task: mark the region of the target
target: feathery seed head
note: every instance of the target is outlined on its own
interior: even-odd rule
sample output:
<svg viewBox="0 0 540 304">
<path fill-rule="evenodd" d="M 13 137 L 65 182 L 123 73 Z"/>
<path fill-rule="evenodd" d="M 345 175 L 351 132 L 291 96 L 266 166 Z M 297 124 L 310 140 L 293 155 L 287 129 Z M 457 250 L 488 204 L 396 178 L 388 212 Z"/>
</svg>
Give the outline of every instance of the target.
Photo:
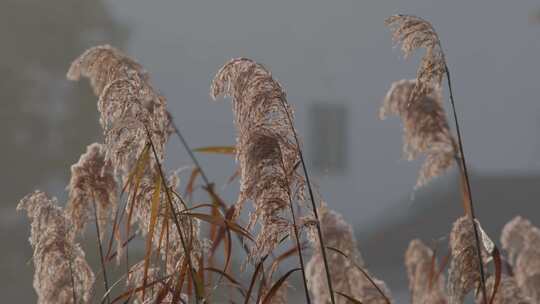
<svg viewBox="0 0 540 304">
<path fill-rule="evenodd" d="M 416 50 L 420 48 L 425 48 L 426 52 L 423 57 L 417 72 L 417 76 L 415 85 L 408 98 L 411 102 L 415 101 L 422 96 L 429 94 L 431 89 L 438 85 L 440 86 L 444 77 L 446 70 L 446 65 L 445 58 L 439 38 L 431 23 L 419 17 L 408 15 L 395 15 L 386 19 L 385 23 L 392 31 L 393 40 L 397 43 L 401 42 L 401 48 L 405 56 L 408 57 Z"/>
<path fill-rule="evenodd" d="M 530 304 L 534 303 L 531 299 L 524 295 L 518 286 L 515 279 L 506 275 L 502 275 L 502 278 L 497 290 L 495 297 L 491 303 L 494 304 Z M 490 276 L 486 281 L 486 290 L 490 296 L 493 292 L 495 281 L 495 276 Z M 481 292 L 476 296 L 476 303 L 479 304 L 485 303 L 483 300 Z"/>
<path fill-rule="evenodd" d="M 141 65 L 134 60 L 126 56 L 119 50 L 109 45 L 103 45 L 90 48 L 87 50 L 71 64 L 67 74 L 68 79 L 74 81 L 79 81 L 81 76 L 89 79 L 95 95 L 100 96 L 104 88 L 110 83 L 116 80 L 136 76 L 145 81 L 148 79 L 148 75 Z"/>
<path fill-rule="evenodd" d="M 480 277 L 478 261 L 478 253 L 475 241 L 475 234 L 471 220 L 468 216 L 463 216 L 455 221 L 450 236 L 450 244 L 452 259 L 449 272 L 448 283 L 449 304 L 459 304 L 463 302 L 465 295 L 475 288 L 480 281 Z M 479 222 L 476 221 L 477 228 L 482 235 L 483 243 L 483 247 L 481 248 L 482 260 L 486 263 L 491 252 L 487 251 L 494 249 L 490 247 L 493 243 L 482 229 Z"/>
<path fill-rule="evenodd" d="M 328 208 L 324 201 L 318 209 L 318 211 L 323 237 L 326 246 L 335 248 L 343 252 L 348 256 L 352 257 L 354 261 L 360 265 L 365 264 L 358 249 L 357 242 L 354 233 L 353 227 L 345 220 L 341 214 Z M 313 248 L 320 248 L 318 236 L 314 226 L 309 228 L 311 228 L 308 232 L 308 236 Z"/>
<path fill-rule="evenodd" d="M 250 219 L 249 228 L 258 222 L 261 228 L 256 241 L 256 247 L 252 251 L 252 258 L 256 260 L 272 251 L 278 244 L 280 239 L 289 232 L 290 224 L 285 214 L 288 210 L 289 201 L 295 197 L 301 201 L 304 181 L 294 170 L 299 158 L 289 119 L 293 119 L 292 109 L 287 102 L 282 87 L 263 66 L 247 58 L 239 58 L 228 61 L 217 73 L 211 85 L 211 95 L 214 99 L 218 96 L 232 97 L 235 124 L 238 131 L 236 150 L 237 160 L 240 164 L 241 186 L 236 211 L 238 215 L 245 200 L 252 200 L 255 210 Z"/>
<path fill-rule="evenodd" d="M 534 227 L 530 221 L 520 216 L 516 216 L 504 226 L 501 235 L 501 242 L 502 246 L 507 252 L 511 263 L 514 263 L 518 255 L 527 248 L 530 247 L 527 239 L 530 238 L 530 235 L 539 234 L 540 236 L 540 233 L 536 233 L 538 228 Z"/>
<path fill-rule="evenodd" d="M 166 109 L 166 99 L 157 93 L 150 83 L 148 74 L 143 69 L 141 65 L 118 50 L 107 45 L 90 48 L 72 63 L 67 75 L 69 80 L 78 80 L 83 76 L 89 79 L 95 94 L 99 97 L 98 104 L 98 110 L 100 114 L 100 122 L 104 130 L 106 151 L 106 158 L 112 160 L 115 170 L 121 170 L 125 175 L 131 169 L 136 158 L 140 154 L 147 142 L 147 128 L 150 134 L 159 156 L 162 161 L 165 145 L 171 132 L 170 119 Z"/>
<path fill-rule="evenodd" d="M 420 154 L 424 154 L 426 158 L 420 171 L 416 186 L 418 188 L 426 184 L 432 179 L 442 174 L 450 168 L 457 154 L 455 140 L 450 130 L 443 105 L 442 96 L 442 92 L 440 86 L 436 86 L 431 89 L 429 94 L 424 96 L 413 103 L 409 103 L 409 96 L 415 85 L 415 81 L 404 79 L 393 83 L 385 98 L 379 114 L 381 119 L 385 119 L 387 115 L 395 115 L 400 117 L 403 123 L 403 150 L 406 157 L 410 160 L 414 159 Z"/>
<path fill-rule="evenodd" d="M 70 182 L 66 189 L 69 191 L 69 200 L 66 207 L 66 212 L 68 217 L 75 227 L 77 232 L 83 231 L 86 224 L 90 218 L 94 217 L 94 201 L 97 209 L 98 222 L 103 233 L 107 224 L 107 220 L 111 218 L 116 209 L 117 201 L 117 185 L 114 174 L 114 170 L 110 161 L 105 159 L 105 147 L 97 143 L 93 143 L 87 147 L 86 153 L 82 154 L 78 162 L 71 166 L 71 177 Z"/>
<path fill-rule="evenodd" d="M 501 236 L 501 242 L 504 249 L 508 252 L 510 263 L 514 269 L 514 275 L 517 283 L 525 295 L 531 298 L 535 303 L 540 301 L 540 229 L 532 225 L 530 221 L 518 216 L 504 226 Z"/>
<path fill-rule="evenodd" d="M 90 303 L 95 277 L 90 267 L 85 259 L 85 255 L 79 244 L 75 243 L 75 233 L 69 221 L 55 199 L 48 198 L 45 193 L 37 191 L 24 197 L 17 206 L 17 210 L 25 210 L 31 222 L 31 235 L 29 240 L 33 250 L 33 259 L 35 270 L 33 284 L 38 297 L 38 303 L 42 304 L 65 303 L 73 303 L 73 292 L 75 293 L 77 302 Z"/>
<path fill-rule="evenodd" d="M 353 231 L 352 226 L 343 219 L 342 215 L 332 210 L 327 209 L 323 203 L 319 209 L 319 214 L 324 241 L 327 247 L 332 247 L 337 249 L 346 254 L 349 259 L 334 251 L 328 250 L 326 251 L 329 264 L 331 265 L 331 275 L 333 288 L 337 291 L 341 292 L 365 303 L 386 303 L 386 301 L 361 271 L 357 269 L 354 265 L 355 264 L 363 268 L 365 266 L 357 246 Z M 314 298 L 314 303 L 330 303 L 330 298 L 323 261 L 318 238 L 315 231 L 309 231 L 310 241 L 315 252 L 306 266 L 306 276 L 308 280 L 308 287 Z M 384 282 L 374 279 L 378 287 L 389 297 L 390 293 Z M 336 303 L 349 303 L 346 298 L 340 296 L 336 298 Z"/>
<path fill-rule="evenodd" d="M 434 276 L 432 265 L 433 256 L 434 252 L 422 242 L 416 238 L 415 240 L 411 241 L 405 255 L 405 263 L 407 270 L 409 281 L 409 287 L 411 294 L 412 304 L 426 304 L 430 303 L 437 304 L 447 304 L 446 295 L 444 289 L 444 279 L 442 276 L 435 281 L 431 282 L 429 281 L 435 279 Z"/>
</svg>

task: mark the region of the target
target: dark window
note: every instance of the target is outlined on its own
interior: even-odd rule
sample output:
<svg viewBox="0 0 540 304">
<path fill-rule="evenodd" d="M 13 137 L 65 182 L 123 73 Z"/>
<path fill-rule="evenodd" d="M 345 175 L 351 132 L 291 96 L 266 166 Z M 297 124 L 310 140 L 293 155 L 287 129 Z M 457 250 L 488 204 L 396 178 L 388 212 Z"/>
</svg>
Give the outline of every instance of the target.
<svg viewBox="0 0 540 304">
<path fill-rule="evenodd" d="M 347 133 L 348 117 L 345 105 L 341 104 L 319 103 L 313 103 L 308 110 L 308 119 L 309 145 L 310 157 L 313 168 L 320 173 L 339 174 L 345 172 L 347 161 Z"/>
</svg>

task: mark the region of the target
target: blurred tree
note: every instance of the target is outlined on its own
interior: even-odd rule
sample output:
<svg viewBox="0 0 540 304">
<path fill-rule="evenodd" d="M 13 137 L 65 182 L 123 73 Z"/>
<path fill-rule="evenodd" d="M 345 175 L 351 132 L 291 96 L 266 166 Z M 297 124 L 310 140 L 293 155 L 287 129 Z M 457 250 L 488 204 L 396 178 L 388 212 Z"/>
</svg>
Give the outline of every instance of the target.
<svg viewBox="0 0 540 304">
<path fill-rule="evenodd" d="M 117 23 L 103 1 L 66 0 L 43 1 L 39 0 L 2 0 L 0 4 L 0 36 L 2 40 L 0 51 L 0 137 L 2 141 L 0 156 L 0 181 L 2 196 L 0 207 L 0 243 L 4 243 L 0 261 L 0 271 L 3 275 L 0 281 L 3 301 L 10 303 L 35 303 L 35 295 L 32 289 L 32 267 L 27 262 L 32 253 L 28 241 L 28 226 L 22 226 L 22 218 L 15 215 L 15 207 L 19 199 L 39 185 L 43 190 L 56 181 L 67 180 L 70 166 L 85 149 L 86 145 L 100 137 L 96 107 L 96 100 L 88 86 L 71 83 L 65 79 L 65 74 L 72 60 L 89 47 L 96 44 L 109 43 L 121 47 L 125 44 L 128 34 L 127 28 Z"/>
<path fill-rule="evenodd" d="M 0 176 L 0 184 L 5 185 L 8 191 L 3 193 L 4 204 L 14 206 L 20 197 L 33 189 L 36 185 L 48 182 L 51 177 L 60 174 L 62 178 L 69 173 L 69 166 L 92 140 L 97 139 L 100 133 L 98 125 L 95 98 L 88 87 L 81 85 L 75 85 L 65 80 L 65 74 L 72 60 L 87 48 L 95 44 L 108 43 L 121 47 L 127 39 L 127 29 L 116 23 L 112 18 L 103 1 L 90 1 L 56 0 L 52 2 L 35 0 L 5 0 L 0 3 L 0 36 L 2 40 L 0 51 L 0 98 L 2 105 L 0 113 L 0 135 L 3 141 L 0 163 L 3 172 Z"/>
</svg>

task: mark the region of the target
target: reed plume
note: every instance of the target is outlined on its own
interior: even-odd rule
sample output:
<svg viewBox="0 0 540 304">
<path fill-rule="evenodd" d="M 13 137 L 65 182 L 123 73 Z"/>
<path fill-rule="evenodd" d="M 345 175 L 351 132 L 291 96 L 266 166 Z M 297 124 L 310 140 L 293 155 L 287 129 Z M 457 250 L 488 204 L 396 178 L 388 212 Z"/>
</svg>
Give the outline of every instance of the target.
<svg viewBox="0 0 540 304">
<path fill-rule="evenodd" d="M 17 206 L 17 210 L 25 210 L 31 222 L 31 235 L 29 239 L 30 243 L 33 248 L 33 260 L 35 269 L 33 285 L 38 297 L 38 303 L 43 304 L 68 303 L 90 303 L 95 279 L 94 274 L 85 259 L 85 254 L 79 245 L 75 241 L 75 232 L 64 212 L 59 206 L 55 198 L 49 199 L 44 192 L 36 191 L 24 197 Z"/>
<path fill-rule="evenodd" d="M 98 104 L 98 110 L 100 114 L 100 122 L 104 131 L 106 152 L 106 159 L 111 160 L 116 171 L 120 171 L 125 175 L 130 170 L 147 143 L 147 128 L 161 160 L 163 159 L 165 145 L 172 130 L 169 115 L 166 109 L 166 99 L 155 90 L 150 83 L 149 76 L 142 66 L 119 50 L 107 45 L 90 48 L 72 63 L 67 75 L 69 80 L 78 80 L 82 77 L 88 77 L 94 92 L 99 97 Z"/>
<path fill-rule="evenodd" d="M 491 303 L 492 304 L 531 304 L 535 303 L 523 293 L 517 285 L 516 280 L 512 277 L 506 275 L 502 275 L 501 281 L 498 287 L 496 294 Z M 486 288 L 490 296 L 493 292 L 494 287 L 496 281 L 494 276 L 490 276 L 486 281 Z M 479 295 L 476 300 L 476 304 L 480 304 L 485 302 L 481 299 L 481 295 Z"/>
<path fill-rule="evenodd" d="M 435 270 L 436 260 L 434 260 L 434 252 L 422 242 L 416 238 L 415 240 L 411 241 L 405 255 L 405 263 L 407 270 L 409 281 L 409 289 L 411 293 L 411 304 L 447 304 L 447 298 L 444 287 L 444 276 L 435 277 Z"/>
<path fill-rule="evenodd" d="M 417 180 L 416 188 L 423 186 L 436 177 L 442 174 L 451 167 L 457 154 L 454 138 L 450 130 L 443 105 L 441 86 L 430 87 L 429 94 L 424 95 L 413 103 L 409 103 L 409 98 L 415 87 L 417 81 L 404 79 L 393 83 L 391 87 L 387 93 L 379 113 L 380 119 L 385 119 L 387 115 L 395 115 L 400 117 L 403 123 L 403 152 L 408 160 L 414 160 L 420 153 L 426 156 Z"/>
<path fill-rule="evenodd" d="M 376 279 L 373 280 L 379 289 L 377 289 L 367 277 L 368 273 L 365 269 L 366 275 L 356 267 L 365 267 L 364 262 L 358 249 L 352 226 L 345 221 L 342 215 L 322 205 L 319 209 L 319 213 L 323 235 L 327 247 L 335 248 L 344 254 L 341 254 L 333 250 L 328 252 L 328 261 L 332 266 L 331 271 L 332 285 L 335 291 L 345 294 L 364 303 L 376 304 L 381 303 L 388 304 L 387 299 L 381 294 L 381 290 L 388 297 L 390 297 L 390 293 L 384 282 Z M 314 302 L 319 304 L 330 303 L 330 296 L 326 282 L 326 276 L 323 264 L 323 260 L 316 232 L 311 229 L 309 235 L 314 253 L 306 266 L 306 273 L 308 280 L 308 286 L 313 296 Z M 349 303 L 348 299 L 344 297 L 336 297 L 336 303 Z"/>
<path fill-rule="evenodd" d="M 503 247 L 508 253 L 510 263 L 513 267 L 515 279 L 518 285 L 525 295 L 531 298 L 532 302 L 536 303 L 540 302 L 540 229 L 532 225 L 530 221 L 518 216 L 504 226 L 501 236 L 501 243 Z"/>
<path fill-rule="evenodd" d="M 299 158 L 298 153 L 287 117 L 293 115 L 291 107 L 284 101 L 285 93 L 279 83 L 273 79 L 271 73 L 262 66 L 247 58 L 237 58 L 226 63 L 217 73 L 212 83 L 211 96 L 215 99 L 219 96 L 232 97 L 235 124 L 238 131 L 236 150 L 236 158 L 240 165 L 240 193 L 236 206 L 236 214 L 239 214 L 246 200 L 252 200 L 255 209 L 250 218 L 249 228 L 258 222 L 261 228 L 256 240 L 256 246 L 252 253 L 254 257 L 259 258 L 266 255 L 276 247 L 281 239 L 289 233 L 291 225 L 286 214 L 289 203 L 294 197 L 298 198 L 304 183 L 294 170 Z"/>
<path fill-rule="evenodd" d="M 393 40 L 397 43 L 401 42 L 401 49 L 407 59 L 414 51 L 420 48 L 425 48 L 425 53 L 418 68 L 415 85 L 409 96 L 409 100 L 412 102 L 425 95 L 430 94 L 431 90 L 441 85 L 446 69 L 445 56 L 443 52 L 439 38 L 432 25 L 425 20 L 419 17 L 407 15 L 395 15 L 386 19 L 385 23 L 392 31 Z"/>
<path fill-rule="evenodd" d="M 97 143 L 93 143 L 87 147 L 86 152 L 80 156 L 79 162 L 71 166 L 71 178 L 67 189 L 69 193 L 69 199 L 66 208 L 67 215 L 77 232 L 83 231 L 86 224 L 94 215 L 94 201 L 97 208 L 96 213 L 101 232 L 103 233 L 109 219 L 114 216 L 117 205 L 117 184 L 115 179 L 114 170 L 110 161 L 105 159 L 105 147 Z"/>
<path fill-rule="evenodd" d="M 408 105 L 413 104 L 431 94 L 431 90 L 442 86 L 442 82 L 445 75 L 447 81 L 451 106 L 457 135 L 457 149 L 458 151 L 456 159 L 460 166 L 464 196 L 464 205 L 465 213 L 470 217 L 475 239 L 480 279 L 481 290 L 486 300 L 485 275 L 482 260 L 480 253 L 481 249 L 479 231 L 475 224 L 476 217 L 475 213 L 469 176 L 463 148 L 463 144 L 459 122 L 457 116 L 450 74 L 445 58 L 439 37 L 432 25 L 427 21 L 419 17 L 408 15 L 395 15 L 386 19 L 385 23 L 391 30 L 394 41 L 402 44 L 401 48 L 406 57 L 410 56 L 414 51 L 420 48 L 424 48 L 426 52 L 422 58 L 420 65 L 417 71 L 417 75 L 414 87 L 408 98 Z M 435 163 L 443 160 L 431 160 Z M 447 163 L 451 163 L 449 159 L 446 159 Z"/>
<path fill-rule="evenodd" d="M 466 294 L 478 287 L 481 281 L 481 275 L 477 270 L 479 269 L 477 256 L 479 255 L 475 240 L 475 232 L 471 223 L 471 218 L 464 216 L 459 218 L 454 222 L 452 230 L 450 234 L 450 246 L 452 259 L 449 271 L 448 284 L 448 288 L 449 304 L 457 304 L 462 303 Z M 482 235 L 483 245 L 480 249 L 483 263 L 487 263 L 488 259 L 494 248 L 494 244 L 483 230 L 478 222 L 475 223 Z"/>
<path fill-rule="evenodd" d="M 132 215 L 138 219 L 140 230 L 147 238 L 147 252 L 151 253 L 152 247 L 159 248 L 166 265 L 166 271 L 170 273 L 180 268 L 186 258 L 193 284 L 195 280 L 194 273 L 195 269 L 191 255 L 201 251 L 198 248 L 198 226 L 186 216 L 176 214 L 184 209 L 182 198 L 169 188 L 161 166 L 163 162 L 166 144 L 171 133 L 176 132 L 180 135 L 172 122 L 172 116 L 166 109 L 166 99 L 158 93 L 151 84 L 148 73 L 134 60 L 111 46 L 104 45 L 91 48 L 73 62 L 67 74 L 68 79 L 79 80 L 81 76 L 89 79 L 94 92 L 98 97 L 98 110 L 100 114 L 100 120 L 105 136 L 105 160 L 111 162 L 115 172 L 122 177 L 122 181 L 132 191 L 128 191 L 127 218 L 128 233 Z M 151 201 L 159 210 L 151 220 Z M 162 184 L 161 190 L 156 190 L 156 185 Z M 146 267 L 150 260 L 148 255 L 146 259 Z M 171 230 L 173 221 L 176 231 Z M 119 246 L 117 256 L 123 248 Z M 156 223 L 150 226 L 150 220 Z M 197 303 L 200 296 L 197 291 Z M 157 200 L 152 200 L 154 193 Z"/>
</svg>

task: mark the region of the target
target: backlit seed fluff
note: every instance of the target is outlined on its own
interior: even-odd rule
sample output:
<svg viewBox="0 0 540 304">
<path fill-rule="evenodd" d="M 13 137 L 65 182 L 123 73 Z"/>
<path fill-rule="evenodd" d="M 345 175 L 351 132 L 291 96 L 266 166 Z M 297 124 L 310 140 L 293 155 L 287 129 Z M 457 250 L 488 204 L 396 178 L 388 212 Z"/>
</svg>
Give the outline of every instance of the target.
<svg viewBox="0 0 540 304">
<path fill-rule="evenodd" d="M 238 132 L 236 148 L 236 158 L 240 165 L 240 192 L 236 210 L 238 215 L 245 201 L 252 200 L 255 209 L 251 216 L 249 228 L 258 222 L 261 226 L 252 255 L 255 260 L 271 252 L 279 243 L 280 239 L 290 231 L 290 225 L 287 215 L 289 211 L 288 202 L 295 197 L 301 200 L 303 180 L 294 170 L 299 158 L 288 116 L 293 120 L 293 112 L 285 97 L 285 93 L 280 85 L 263 66 L 247 58 L 239 58 L 228 61 L 217 73 L 211 85 L 211 95 L 214 99 L 218 96 L 232 97 L 235 124 Z"/>
<path fill-rule="evenodd" d="M 419 176 L 415 188 L 425 185 L 432 179 L 442 174 L 451 167 L 457 154 L 455 140 L 450 130 L 443 105 L 442 92 L 439 86 L 433 87 L 428 95 L 424 96 L 413 103 L 409 102 L 409 96 L 415 85 L 415 81 L 404 79 L 393 83 L 386 95 L 379 113 L 380 118 L 384 119 L 389 115 L 395 115 L 401 118 L 403 126 L 403 151 L 407 160 L 413 160 L 420 154 L 425 155 L 425 160 L 420 170 Z"/>
<path fill-rule="evenodd" d="M 338 249 L 349 257 L 349 260 L 333 250 L 326 250 L 328 261 L 330 268 L 333 289 L 352 297 L 364 303 L 380 304 L 387 302 L 384 298 L 359 269 L 354 266 L 355 264 L 367 271 L 357 246 L 352 227 L 344 219 L 339 213 L 328 209 L 324 205 L 319 208 L 319 213 L 323 234 L 323 238 L 326 246 Z M 308 287 L 313 297 L 314 303 L 326 304 L 330 303 L 330 298 L 322 254 L 320 250 L 319 240 L 313 228 L 309 232 L 309 238 L 314 252 L 310 260 L 306 266 L 306 276 L 308 280 Z M 389 290 L 384 282 L 376 279 L 373 280 L 385 295 L 390 298 L 390 294 Z M 344 297 L 340 296 L 336 296 L 336 303 L 344 304 L 350 302 Z"/>
<path fill-rule="evenodd" d="M 492 304 L 531 304 L 536 303 L 526 296 L 524 294 L 517 285 L 515 279 L 506 275 L 502 275 L 502 278 L 494 298 Z M 493 292 L 495 281 L 495 276 L 490 276 L 486 281 L 486 290 L 490 299 Z M 477 294 L 476 303 L 478 304 L 484 304 L 482 293 Z"/>
<path fill-rule="evenodd" d="M 29 240 L 33 250 L 33 261 L 35 270 L 34 274 L 33 285 L 37 295 L 39 304 L 74 303 L 73 293 L 75 293 L 75 303 L 90 303 L 95 279 L 94 273 L 85 259 L 85 255 L 79 244 L 75 243 L 75 234 L 70 222 L 66 217 L 63 210 L 58 205 L 56 199 L 50 199 L 43 192 L 37 191 L 24 197 L 17 206 L 17 210 L 25 210 L 31 222 L 31 235 Z"/>
<path fill-rule="evenodd" d="M 82 77 L 87 77 L 90 81 L 95 94 L 99 97 L 98 104 L 98 110 L 100 114 L 100 122 L 104 131 L 106 152 L 107 159 L 112 160 L 115 170 L 121 170 L 124 176 L 132 167 L 136 159 L 140 154 L 147 142 L 147 128 L 160 158 L 162 161 L 165 145 L 171 132 L 170 119 L 166 109 L 166 99 L 155 90 L 150 83 L 148 74 L 137 62 L 118 50 L 108 45 L 94 47 L 89 49 L 73 62 L 67 74 L 69 80 L 78 80 Z"/>
<path fill-rule="evenodd" d="M 419 98 L 430 93 L 431 89 L 441 85 L 446 69 L 446 65 L 445 58 L 438 35 L 431 24 L 427 21 L 419 17 L 408 15 L 395 15 L 385 19 L 385 24 L 391 29 L 394 42 L 398 43 L 401 42 L 401 48 L 406 58 L 410 56 L 414 51 L 420 48 L 424 48 L 426 52 L 422 58 L 420 65 L 417 71 L 417 75 L 414 88 L 410 93 L 407 100 L 415 101 Z"/>
<path fill-rule="evenodd" d="M 469 292 L 473 290 L 479 285 L 480 279 L 478 253 L 475 240 L 475 234 L 470 217 L 464 216 L 455 221 L 450 236 L 450 246 L 452 258 L 448 278 L 448 288 L 449 304 L 459 304 L 463 303 L 464 298 Z M 486 239 L 481 247 L 482 260 L 486 263 L 490 248 L 486 248 L 491 242 L 477 221 L 477 227 L 483 239 Z"/>
<path fill-rule="evenodd" d="M 105 159 L 105 147 L 97 143 L 93 143 L 87 147 L 86 152 L 82 155 L 77 163 L 71 166 L 71 178 L 67 189 L 69 193 L 69 199 L 66 208 L 66 213 L 78 232 L 82 231 L 89 220 L 94 218 L 94 207 L 96 207 L 97 218 L 102 234 L 106 229 L 108 220 L 113 217 L 117 204 L 117 185 L 114 174 L 114 170 L 110 161 Z"/>
<path fill-rule="evenodd" d="M 508 223 L 503 229 L 501 236 L 501 241 L 503 249 L 508 253 L 510 263 L 513 267 L 514 272 L 514 276 L 518 285 L 525 295 L 531 298 L 534 303 L 540 303 L 540 229 L 532 225 L 530 221 L 518 216 Z"/>
<path fill-rule="evenodd" d="M 411 241 L 405 255 L 405 263 L 407 270 L 409 281 L 409 288 L 411 295 L 411 304 L 446 304 L 447 302 L 445 291 L 444 277 L 442 275 L 435 279 L 435 273 L 436 268 L 433 264 L 433 256 L 434 252 L 422 242 L 416 238 L 415 240 Z"/>
</svg>

